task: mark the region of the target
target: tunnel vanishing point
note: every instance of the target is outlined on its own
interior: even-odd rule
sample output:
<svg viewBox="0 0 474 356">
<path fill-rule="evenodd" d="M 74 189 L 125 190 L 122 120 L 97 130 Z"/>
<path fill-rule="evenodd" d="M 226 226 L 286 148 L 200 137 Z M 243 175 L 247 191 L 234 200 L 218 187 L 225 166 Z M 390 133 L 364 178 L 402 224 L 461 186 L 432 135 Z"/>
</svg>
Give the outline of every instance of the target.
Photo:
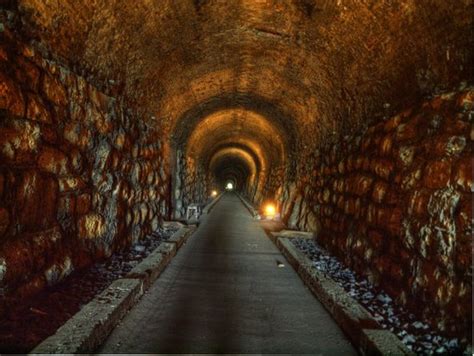
<svg viewBox="0 0 474 356">
<path fill-rule="evenodd" d="M 141 1 L 37 0 L 2 0 L 0 8 L 0 315 L 13 303 L 31 298 L 66 280 L 71 275 L 132 246 L 161 227 L 164 221 L 184 221 L 187 207 L 208 202 L 212 191 L 223 192 L 228 183 L 258 209 L 273 202 L 287 229 L 312 232 L 318 244 L 442 334 L 472 344 L 472 218 L 474 114 L 473 27 L 474 6 L 472 0 L 280 0 L 145 0 Z"/>
</svg>

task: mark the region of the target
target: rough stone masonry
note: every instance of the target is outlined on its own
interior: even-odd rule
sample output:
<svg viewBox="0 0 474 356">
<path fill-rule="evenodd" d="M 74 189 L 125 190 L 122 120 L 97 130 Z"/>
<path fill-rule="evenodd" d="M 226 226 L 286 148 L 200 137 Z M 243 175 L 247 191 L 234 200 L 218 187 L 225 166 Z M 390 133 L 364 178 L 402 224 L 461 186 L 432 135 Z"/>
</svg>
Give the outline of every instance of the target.
<svg viewBox="0 0 474 356">
<path fill-rule="evenodd" d="M 212 190 L 221 190 L 228 179 L 236 183 L 236 188 L 259 208 L 266 202 L 274 202 L 288 227 L 313 231 L 318 242 L 445 334 L 470 337 L 472 278 L 472 169 L 474 58 L 473 1 L 358 0 L 174 1 L 7 0 L 0 3 L 0 286 L 2 295 L 9 297 L 30 295 L 61 280 L 70 273 L 131 244 L 157 228 L 163 218 L 181 218 L 189 203 L 204 204 Z"/>
</svg>

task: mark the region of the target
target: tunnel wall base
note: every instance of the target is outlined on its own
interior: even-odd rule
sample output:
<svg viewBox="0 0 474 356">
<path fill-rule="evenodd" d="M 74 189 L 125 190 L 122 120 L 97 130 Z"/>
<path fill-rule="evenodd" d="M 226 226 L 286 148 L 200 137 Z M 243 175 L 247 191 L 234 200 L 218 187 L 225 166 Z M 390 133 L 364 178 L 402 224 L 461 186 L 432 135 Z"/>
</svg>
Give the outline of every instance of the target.
<svg viewBox="0 0 474 356">
<path fill-rule="evenodd" d="M 291 228 L 316 231 L 318 242 L 340 257 L 345 263 L 384 289 L 392 296 L 446 334 L 470 338 L 471 323 L 472 203 L 473 180 L 472 173 L 473 110 L 474 90 L 438 96 L 416 108 L 407 110 L 386 121 L 370 127 L 364 133 L 346 137 L 338 144 L 325 150 L 321 150 L 304 161 L 313 163 L 299 168 L 299 184 L 288 185 L 284 193 L 283 215 Z"/>
<path fill-rule="evenodd" d="M 44 58 L 32 48 L 21 43 L 13 32 L 6 28 L 2 34 L 4 40 L 0 46 L 0 295 L 16 291 L 16 296 L 30 295 L 46 286 L 58 282 L 74 270 L 89 264 L 131 244 L 159 227 L 161 218 L 167 213 L 168 177 L 166 166 L 166 149 L 159 140 L 160 136 L 158 131 L 145 125 L 141 117 L 130 109 L 121 97 L 104 94 L 65 67 Z"/>
</svg>

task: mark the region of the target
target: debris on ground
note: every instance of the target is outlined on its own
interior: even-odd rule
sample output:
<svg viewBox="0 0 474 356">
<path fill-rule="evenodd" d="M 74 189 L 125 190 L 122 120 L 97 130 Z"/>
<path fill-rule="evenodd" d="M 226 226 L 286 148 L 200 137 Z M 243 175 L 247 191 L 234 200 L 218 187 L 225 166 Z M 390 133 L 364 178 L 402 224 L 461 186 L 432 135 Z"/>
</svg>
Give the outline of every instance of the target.
<svg viewBox="0 0 474 356">
<path fill-rule="evenodd" d="M 393 299 L 382 290 L 378 290 L 365 278 L 360 276 L 345 266 L 335 257 L 331 255 L 313 240 L 295 237 L 290 239 L 293 244 L 312 260 L 314 267 L 330 277 L 345 289 L 348 294 L 364 306 L 384 329 L 388 329 L 399 337 L 404 344 L 418 355 L 463 355 L 463 350 L 467 345 L 463 347 L 458 339 L 451 339 L 441 336 L 427 323 L 417 320 L 415 316 L 396 303 Z"/>
</svg>

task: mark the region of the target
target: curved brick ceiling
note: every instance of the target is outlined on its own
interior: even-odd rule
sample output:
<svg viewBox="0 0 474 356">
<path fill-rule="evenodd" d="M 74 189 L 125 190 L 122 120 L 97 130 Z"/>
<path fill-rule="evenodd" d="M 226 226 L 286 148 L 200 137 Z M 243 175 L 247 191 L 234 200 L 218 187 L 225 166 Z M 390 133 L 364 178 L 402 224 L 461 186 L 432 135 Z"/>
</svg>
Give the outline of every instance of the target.
<svg viewBox="0 0 474 356">
<path fill-rule="evenodd" d="M 110 90 L 121 91 L 157 125 L 174 138 L 176 144 L 197 147 L 197 160 L 208 161 L 219 145 L 243 144 L 264 162 L 282 162 L 285 157 L 318 145 L 320 141 L 329 140 L 334 132 L 342 134 L 396 110 L 422 95 L 449 88 L 469 76 L 472 39 L 469 35 L 472 12 L 470 1 L 445 1 L 303 0 L 280 1 L 260 0 L 217 1 L 205 0 L 172 0 L 131 2 L 127 0 L 94 1 L 88 0 L 49 1 L 37 0 L 19 0 L 19 7 L 24 19 L 24 33 L 97 84 Z M 216 115 L 222 120 L 222 125 L 201 126 Z M 227 117 L 239 116 L 244 125 L 231 125 Z M 221 114 L 229 111 L 237 114 Z"/>
<path fill-rule="evenodd" d="M 285 160 L 288 149 L 284 142 L 284 133 L 280 131 L 266 118 L 258 114 L 239 109 L 231 109 L 217 112 L 206 117 L 196 126 L 188 138 L 186 139 L 184 147 L 188 155 L 197 159 L 202 158 L 204 162 L 208 161 L 210 155 L 220 146 L 225 146 L 226 143 L 231 144 L 235 144 L 239 143 L 246 147 L 259 157 L 259 161 L 262 166 L 267 167 L 270 162 L 274 164 L 281 163 Z"/>
</svg>

